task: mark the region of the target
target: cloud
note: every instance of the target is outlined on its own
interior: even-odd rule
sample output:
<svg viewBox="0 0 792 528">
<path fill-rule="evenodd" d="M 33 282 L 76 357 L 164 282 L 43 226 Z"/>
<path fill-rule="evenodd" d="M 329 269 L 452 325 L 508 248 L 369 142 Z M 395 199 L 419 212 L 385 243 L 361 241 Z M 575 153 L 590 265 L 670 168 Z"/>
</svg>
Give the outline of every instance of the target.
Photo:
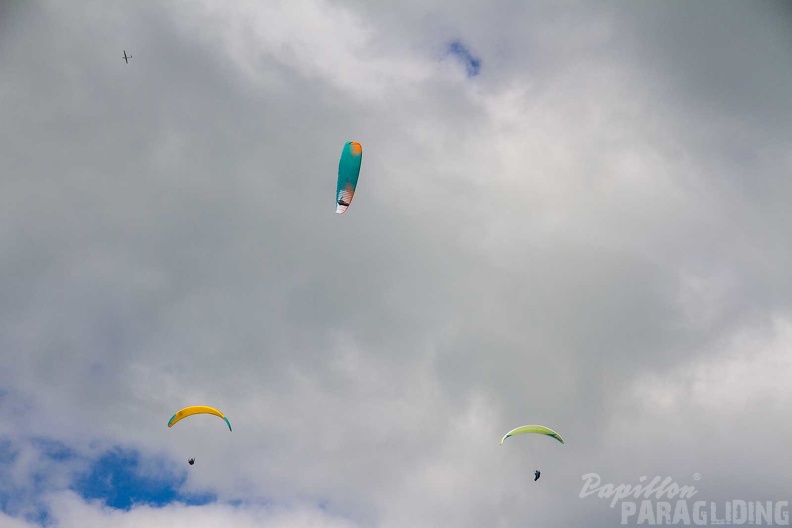
<svg viewBox="0 0 792 528">
<path fill-rule="evenodd" d="M 710 414 L 721 417 L 724 421 L 743 424 L 759 415 L 761 409 L 786 407 L 792 398 L 792 393 L 787 382 L 792 372 L 792 363 L 786 352 L 792 344 L 792 323 L 788 316 L 776 315 L 769 324 L 762 324 L 755 328 L 741 328 L 708 354 L 697 354 L 695 360 L 669 373 L 653 373 L 637 379 L 632 389 L 633 394 L 629 399 L 645 406 L 639 414 L 680 413 L 684 407 L 694 405 Z"/>
<path fill-rule="evenodd" d="M 320 508 L 307 506 L 292 509 L 263 507 L 252 505 L 235 506 L 218 504 L 196 506 L 183 504 L 172 504 L 165 506 L 136 505 L 124 510 L 104 506 L 98 501 L 87 501 L 71 491 L 48 494 L 46 499 L 51 512 L 51 522 L 56 526 L 64 528 L 92 528 L 112 525 L 121 528 L 141 526 L 152 527 L 197 528 L 234 525 L 242 528 L 264 526 L 276 528 L 308 527 L 315 528 L 354 528 L 356 524 L 326 514 Z M 0 513 L 0 522 L 12 528 L 30 528 L 41 525 Z"/>
<path fill-rule="evenodd" d="M 15 4 L 3 38 L 0 122 L 0 347 L 0 432 L 2 443 L 6 516 L 41 525 L 41 511 L 69 526 L 84 518 L 102 526 L 211 517 L 218 524 L 269 522 L 367 526 L 612 525 L 615 518 L 577 497 L 583 473 L 632 482 L 642 474 L 706 475 L 702 488 L 715 497 L 783 495 L 792 483 L 779 465 L 792 432 L 784 415 L 784 322 L 792 308 L 792 253 L 788 243 L 790 150 L 788 80 L 788 29 L 772 16 L 776 7 L 728 7 L 710 21 L 710 8 L 668 4 L 617 9 L 595 4 L 405 2 L 394 8 L 356 0 L 285 3 L 137 2 L 134 7 L 113 0 L 81 9 L 50 2 Z M 533 484 L 529 444 L 497 445 L 504 432 L 524 423 L 546 423 L 568 441 L 544 460 L 540 482 Z M 342 145 L 359 140 L 365 152 L 355 203 L 342 218 L 334 213 L 335 178 Z M 438 64 L 437 52 L 455 41 L 487 59 L 487 74 L 472 82 Z M 216 418 L 165 425 L 176 410 L 192 403 L 220 407 L 234 425 L 232 433 Z M 735 416 L 774 428 L 772 437 L 757 450 L 747 433 L 727 434 Z M 123 48 L 136 56 L 128 67 L 119 56 Z M 739 53 L 722 53 L 739 41 Z"/>
</svg>

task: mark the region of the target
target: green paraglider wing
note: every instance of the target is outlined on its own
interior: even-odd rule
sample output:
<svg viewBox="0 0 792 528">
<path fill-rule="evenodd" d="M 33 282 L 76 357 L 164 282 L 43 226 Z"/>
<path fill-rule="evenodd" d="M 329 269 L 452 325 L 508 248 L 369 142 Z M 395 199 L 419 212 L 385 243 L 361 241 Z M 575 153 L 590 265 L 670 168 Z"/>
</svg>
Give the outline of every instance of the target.
<svg viewBox="0 0 792 528">
<path fill-rule="evenodd" d="M 339 164 L 337 186 L 336 199 L 337 207 L 336 212 L 340 214 L 344 213 L 349 206 L 354 195 L 359 175 L 362 158 L 362 146 L 357 142 L 351 141 L 346 143 L 343 149 Z"/>
<path fill-rule="evenodd" d="M 563 444 L 565 443 L 562 437 L 556 432 L 544 426 L 538 425 L 526 425 L 514 429 L 510 431 L 501 439 L 500 444 L 501 446 L 503 444 L 504 440 L 512 436 L 523 434 L 529 434 L 529 433 L 546 435 L 554 438 Z"/>
</svg>

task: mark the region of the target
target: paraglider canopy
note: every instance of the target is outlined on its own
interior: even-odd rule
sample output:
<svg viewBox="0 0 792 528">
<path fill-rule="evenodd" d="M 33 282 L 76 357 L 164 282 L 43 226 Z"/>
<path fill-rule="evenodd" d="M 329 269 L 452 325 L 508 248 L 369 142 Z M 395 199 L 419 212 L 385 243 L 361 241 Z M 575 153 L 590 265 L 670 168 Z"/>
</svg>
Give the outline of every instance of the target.
<svg viewBox="0 0 792 528">
<path fill-rule="evenodd" d="M 339 214 L 344 213 L 350 205 L 355 192 L 360 170 L 362 158 L 362 147 L 360 143 L 353 141 L 349 141 L 344 146 L 339 163 L 336 197 L 337 206 L 336 211 Z"/>
<path fill-rule="evenodd" d="M 546 435 L 554 438 L 563 444 L 565 443 L 562 437 L 556 432 L 544 426 L 538 425 L 526 425 L 514 429 L 510 431 L 501 439 L 500 444 L 501 446 L 505 440 L 511 436 L 522 434 L 529 434 L 529 433 Z"/>
<path fill-rule="evenodd" d="M 180 410 L 172 416 L 168 423 L 168 427 L 171 427 L 184 418 L 198 414 L 210 414 L 222 418 L 226 423 L 230 432 L 232 429 L 229 420 L 225 417 L 223 413 L 214 408 L 206 406 L 191 406 Z"/>
</svg>

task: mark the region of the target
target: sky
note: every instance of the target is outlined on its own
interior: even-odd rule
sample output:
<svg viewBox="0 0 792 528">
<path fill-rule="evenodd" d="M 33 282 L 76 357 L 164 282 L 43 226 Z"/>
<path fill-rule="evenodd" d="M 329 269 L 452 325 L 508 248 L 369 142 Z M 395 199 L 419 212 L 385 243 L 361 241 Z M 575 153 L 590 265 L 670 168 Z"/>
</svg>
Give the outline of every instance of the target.
<svg viewBox="0 0 792 528">
<path fill-rule="evenodd" d="M 636 485 L 658 477 L 696 490 L 694 499 L 714 504 L 720 516 L 737 501 L 762 501 L 783 509 L 791 500 L 792 342 L 792 7 L 785 1 L 466 2 L 443 0 L 372 2 L 357 0 L 0 2 L 0 527 L 272 527 L 276 528 L 603 527 L 639 523 L 629 504 L 653 511 L 680 507 L 680 497 L 612 500 L 587 484 Z M 334 213 L 338 159 L 347 140 L 362 143 L 363 161 L 355 199 L 344 215 Z M 187 405 L 209 405 L 224 411 L 234 431 L 214 416 L 196 416 L 167 428 L 168 418 Z M 566 444 L 532 434 L 499 440 L 508 430 L 524 424 L 543 424 L 561 433 Z"/>
</svg>

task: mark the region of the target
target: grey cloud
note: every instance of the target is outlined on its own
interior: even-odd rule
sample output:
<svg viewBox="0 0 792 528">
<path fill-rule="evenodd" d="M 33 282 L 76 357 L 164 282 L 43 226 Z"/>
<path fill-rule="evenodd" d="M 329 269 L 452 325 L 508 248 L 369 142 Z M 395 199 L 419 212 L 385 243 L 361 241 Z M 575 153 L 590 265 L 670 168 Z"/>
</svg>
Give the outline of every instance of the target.
<svg viewBox="0 0 792 528">
<path fill-rule="evenodd" d="M 749 491 L 732 471 L 754 467 L 749 486 L 763 497 L 780 498 L 788 479 L 774 466 L 788 437 L 780 408 L 762 405 L 718 415 L 692 403 L 674 415 L 653 414 L 624 400 L 645 373 L 668 377 L 695 361 L 724 361 L 719 344 L 740 330 L 789 313 L 787 221 L 789 130 L 783 88 L 789 84 L 782 6 L 728 4 L 711 17 L 712 4 L 652 4 L 451 6 L 439 2 L 406 4 L 396 9 L 369 3 L 346 5 L 372 28 L 371 54 L 437 66 L 427 77 L 363 94 L 291 66 L 241 33 L 259 78 L 244 76 L 213 24 L 204 25 L 163 6 L 108 4 L 74 11 L 46 3 L 11 14 L 16 33 L 4 35 L 3 85 L 0 210 L 2 345 L 3 416 L 31 434 L 48 435 L 76 446 L 121 443 L 181 460 L 186 443 L 201 451 L 204 473 L 192 472 L 187 487 L 216 490 L 222 499 L 328 502 L 328 509 L 360 524 L 434 526 L 446 519 L 461 526 L 522 524 L 611 526 L 619 517 L 601 501 L 578 499 L 582 473 L 598 470 L 606 480 L 631 482 L 643 474 L 672 474 L 682 482 L 697 470 L 710 478 L 700 484 L 713 497 L 743 496 Z M 534 486 L 523 445 L 497 446 L 503 432 L 524 422 L 546 423 L 563 432 L 568 444 L 546 456 L 542 479 Z M 354 203 L 344 216 L 335 215 L 332 199 L 340 147 L 349 139 L 363 143 L 363 170 Z M 236 427 L 230 435 L 213 435 L 197 424 L 170 431 L 164 424 L 177 407 L 198 401 L 224 409 Z M 442 70 L 442 43 L 460 34 L 488 65 L 474 83 Z M 753 435 L 723 425 L 734 419 L 779 424 L 760 454 L 744 455 Z M 705 322 L 691 322 L 691 309 L 714 306 Z M 698 299 L 690 277 L 701 279 L 712 301 Z M 635 428 L 621 440 L 612 435 L 630 424 Z M 127 66 L 119 56 L 124 48 L 135 57 Z M 668 428 L 690 431 L 669 439 Z"/>
</svg>

